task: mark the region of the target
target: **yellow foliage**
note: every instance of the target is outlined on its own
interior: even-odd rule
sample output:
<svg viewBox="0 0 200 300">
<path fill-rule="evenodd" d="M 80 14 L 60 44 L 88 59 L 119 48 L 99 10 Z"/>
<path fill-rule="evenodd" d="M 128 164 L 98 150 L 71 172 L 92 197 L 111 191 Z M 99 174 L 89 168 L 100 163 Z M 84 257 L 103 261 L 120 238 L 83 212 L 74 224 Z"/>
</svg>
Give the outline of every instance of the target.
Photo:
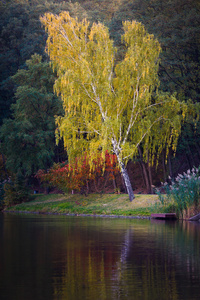
<svg viewBox="0 0 200 300">
<path fill-rule="evenodd" d="M 121 39 L 125 44 L 126 52 L 123 60 L 118 63 L 115 59 L 117 50 L 109 36 L 108 28 L 100 23 L 90 25 L 86 19 L 80 21 L 76 18 L 72 18 L 68 12 L 63 12 L 59 15 L 47 13 L 41 20 L 48 34 L 47 51 L 52 62 L 53 68 L 57 71 L 58 77 L 54 87 L 56 93 L 62 97 L 65 116 L 56 118 L 57 130 L 57 137 L 63 137 L 65 146 L 68 152 L 69 160 L 86 150 L 89 153 L 92 161 L 96 152 L 101 150 L 103 154 L 107 150 L 112 151 L 117 155 L 119 164 L 126 162 L 131 157 L 137 154 L 138 146 L 143 142 L 144 149 L 153 161 L 154 157 L 158 157 L 164 147 L 171 147 L 176 148 L 177 141 L 181 128 L 181 123 L 187 112 L 186 105 L 179 103 L 175 97 L 158 93 L 157 89 L 159 85 L 158 74 L 159 56 L 161 48 L 154 36 L 147 33 L 143 25 L 135 21 L 127 21 L 123 23 L 124 34 Z"/>
</svg>

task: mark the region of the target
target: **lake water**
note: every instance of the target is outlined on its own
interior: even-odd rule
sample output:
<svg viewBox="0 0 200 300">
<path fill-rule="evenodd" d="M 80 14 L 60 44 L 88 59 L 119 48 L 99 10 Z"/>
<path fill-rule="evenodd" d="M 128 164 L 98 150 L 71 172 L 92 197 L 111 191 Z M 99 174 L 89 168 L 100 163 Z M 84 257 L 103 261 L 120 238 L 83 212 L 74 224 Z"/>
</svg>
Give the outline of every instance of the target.
<svg viewBox="0 0 200 300">
<path fill-rule="evenodd" d="M 179 299 L 194 300 L 200 298 L 200 227 L 199 223 L 120 219 L 39 215 L 30 215 L 0 214 L 0 299 L 17 300 L 63 299 L 68 300 L 80 300 L 142 299 L 160 300 Z"/>
</svg>

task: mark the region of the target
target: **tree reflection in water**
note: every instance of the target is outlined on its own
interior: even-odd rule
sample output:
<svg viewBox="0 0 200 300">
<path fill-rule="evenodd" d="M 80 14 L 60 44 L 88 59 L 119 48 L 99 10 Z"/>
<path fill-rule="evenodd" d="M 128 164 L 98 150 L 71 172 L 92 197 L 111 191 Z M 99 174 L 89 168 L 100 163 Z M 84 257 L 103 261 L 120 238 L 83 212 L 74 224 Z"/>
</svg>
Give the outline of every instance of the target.
<svg viewBox="0 0 200 300">
<path fill-rule="evenodd" d="M 171 222 L 142 220 L 87 218 L 56 216 L 23 216 L 5 215 L 0 218 L 1 225 L 0 234 L 0 262 L 0 294 L 6 296 L 0 299 L 12 299 L 15 294 L 19 295 L 18 299 L 72 299 L 162 299 L 199 299 L 200 267 L 199 247 L 200 243 L 200 224 L 181 222 Z"/>
</svg>

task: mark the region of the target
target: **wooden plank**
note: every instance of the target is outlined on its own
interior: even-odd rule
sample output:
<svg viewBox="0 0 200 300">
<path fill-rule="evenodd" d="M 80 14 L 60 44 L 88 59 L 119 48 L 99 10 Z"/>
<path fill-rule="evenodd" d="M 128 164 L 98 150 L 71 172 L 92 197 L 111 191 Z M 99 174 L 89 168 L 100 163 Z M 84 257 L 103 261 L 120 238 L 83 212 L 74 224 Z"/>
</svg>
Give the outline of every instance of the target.
<svg viewBox="0 0 200 300">
<path fill-rule="evenodd" d="M 189 217 L 189 221 L 199 221 L 200 219 L 200 213 L 190 218 Z"/>
<path fill-rule="evenodd" d="M 177 219 L 176 214 L 174 213 L 158 213 L 156 214 L 151 214 L 151 218 L 156 219 Z"/>
</svg>

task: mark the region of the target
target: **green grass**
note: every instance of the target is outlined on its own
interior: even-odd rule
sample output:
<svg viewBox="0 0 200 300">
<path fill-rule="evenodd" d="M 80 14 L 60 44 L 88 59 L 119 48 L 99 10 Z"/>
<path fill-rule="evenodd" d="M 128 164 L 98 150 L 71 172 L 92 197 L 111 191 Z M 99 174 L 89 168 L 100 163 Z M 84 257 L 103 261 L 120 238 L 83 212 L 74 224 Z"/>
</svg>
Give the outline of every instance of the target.
<svg viewBox="0 0 200 300">
<path fill-rule="evenodd" d="M 74 195 L 66 194 L 68 195 L 56 194 L 44 195 L 40 194 L 40 195 L 35 196 L 33 200 L 29 202 L 19 204 L 5 209 L 5 211 L 28 212 L 47 213 L 70 214 L 84 214 L 101 215 L 144 216 L 150 216 L 151 213 L 158 212 L 162 212 L 162 207 L 158 204 L 158 195 L 136 195 L 135 199 L 131 202 L 129 200 L 128 195 L 122 194 L 119 195 L 115 194 L 105 194 L 101 195 L 97 194 L 91 194 L 86 197 L 81 195 Z"/>
</svg>

